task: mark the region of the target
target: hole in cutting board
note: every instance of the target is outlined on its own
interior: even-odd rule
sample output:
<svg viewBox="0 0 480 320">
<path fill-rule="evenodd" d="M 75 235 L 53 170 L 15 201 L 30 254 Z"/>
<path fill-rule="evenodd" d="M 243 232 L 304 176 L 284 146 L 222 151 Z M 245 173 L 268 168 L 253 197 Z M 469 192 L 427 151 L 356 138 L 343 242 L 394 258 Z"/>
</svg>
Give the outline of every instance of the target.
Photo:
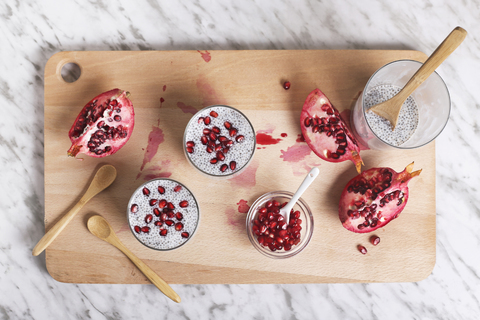
<svg viewBox="0 0 480 320">
<path fill-rule="evenodd" d="M 62 67 L 61 71 L 61 75 L 64 81 L 68 83 L 72 83 L 76 81 L 80 78 L 81 74 L 81 69 L 79 65 L 75 63 L 67 63 Z"/>
</svg>

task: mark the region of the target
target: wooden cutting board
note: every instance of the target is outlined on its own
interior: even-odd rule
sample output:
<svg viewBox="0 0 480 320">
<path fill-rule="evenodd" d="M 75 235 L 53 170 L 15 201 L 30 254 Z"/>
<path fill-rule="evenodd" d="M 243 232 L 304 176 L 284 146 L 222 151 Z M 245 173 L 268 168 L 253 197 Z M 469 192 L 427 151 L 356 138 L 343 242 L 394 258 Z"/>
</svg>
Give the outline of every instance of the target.
<svg viewBox="0 0 480 320">
<path fill-rule="evenodd" d="M 366 167 L 388 166 L 398 171 L 414 160 L 416 169 L 423 169 L 421 175 L 410 182 L 410 200 L 399 218 L 373 233 L 381 237 L 381 243 L 375 247 L 368 242 L 370 234 L 355 234 L 344 229 L 338 219 L 338 203 L 343 186 L 357 174 L 351 161 L 336 164 L 323 161 L 310 152 L 305 143 L 297 141 L 300 133 L 299 118 L 305 98 L 315 88 L 320 88 L 343 115 L 348 117 L 350 109 L 372 73 L 386 63 L 399 59 L 426 60 L 426 55 L 418 51 L 340 50 L 287 50 L 281 51 L 162 51 L 120 52 L 60 52 L 49 59 L 45 69 L 45 225 L 47 230 L 79 200 L 100 164 L 111 163 L 118 169 L 118 177 L 111 186 L 88 203 L 46 251 L 46 262 L 49 273 L 58 281 L 80 283 L 149 283 L 146 279 L 120 251 L 90 234 L 85 223 L 92 214 L 101 214 L 109 221 L 123 243 L 142 259 L 169 283 L 195 284 L 204 283 L 313 283 L 336 282 L 405 282 L 422 280 L 430 274 L 435 264 L 435 143 L 415 150 L 383 152 L 365 150 L 362 154 Z M 257 133 L 258 147 L 253 161 L 247 170 L 238 177 L 230 180 L 212 180 L 195 171 L 187 162 L 182 151 L 182 136 L 187 123 L 195 111 L 212 104 L 226 104 L 239 109 L 249 117 Z M 201 210 L 201 224 L 194 238 L 185 246 L 170 252 L 158 252 L 142 246 L 131 233 L 127 225 L 126 206 L 133 191 L 146 180 L 160 176 L 169 177 L 185 184 L 197 197 Z M 312 209 L 315 223 L 312 241 L 301 254 L 287 260 L 272 260 L 258 253 L 249 242 L 245 227 L 245 202 L 250 206 L 258 196 L 270 191 L 285 190 L 294 192 L 311 166 L 320 167 L 320 175 L 303 197 Z M 70 144 L 67 132 L 84 104 L 100 93 L 116 87 L 130 91 L 136 114 L 135 130 L 129 142 L 115 155 L 100 159 L 83 156 L 83 162 L 66 156 Z M 61 76 L 61 68 L 70 61 L 79 65 L 82 74 L 76 82 L 66 83 Z M 148 153 L 149 138 L 154 136 L 160 141 L 156 153 L 151 142 Z M 359 254 L 357 244 L 365 245 L 368 255 Z M 286 91 L 281 84 L 288 79 L 292 87 Z"/>
</svg>

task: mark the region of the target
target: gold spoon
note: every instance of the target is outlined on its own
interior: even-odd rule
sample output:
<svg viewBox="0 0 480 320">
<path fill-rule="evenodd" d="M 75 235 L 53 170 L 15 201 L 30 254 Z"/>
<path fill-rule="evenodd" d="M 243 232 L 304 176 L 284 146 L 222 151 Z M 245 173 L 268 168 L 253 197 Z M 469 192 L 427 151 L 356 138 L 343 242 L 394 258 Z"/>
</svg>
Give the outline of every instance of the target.
<svg viewBox="0 0 480 320">
<path fill-rule="evenodd" d="M 398 94 L 388 100 L 369 108 L 368 111 L 372 111 L 378 115 L 388 120 L 391 124 L 393 131 L 396 127 L 400 111 L 404 102 L 435 70 L 463 41 L 468 33 L 462 27 L 456 27 L 438 47 L 433 53 L 417 71 Z"/>
<path fill-rule="evenodd" d="M 75 206 L 60 219 L 41 239 L 34 248 L 32 252 L 33 256 L 37 256 L 42 252 L 50 245 L 85 204 L 96 195 L 112 184 L 116 177 L 116 169 L 111 165 L 104 165 L 98 170 L 85 193 Z"/>
<path fill-rule="evenodd" d="M 129 250 L 123 244 L 116 235 L 109 223 L 100 215 L 95 215 L 90 217 L 87 224 L 88 229 L 92 234 L 116 247 L 126 255 L 154 285 L 168 297 L 178 303 L 182 300 L 175 291 L 159 276 L 149 267 L 144 263 Z"/>
</svg>

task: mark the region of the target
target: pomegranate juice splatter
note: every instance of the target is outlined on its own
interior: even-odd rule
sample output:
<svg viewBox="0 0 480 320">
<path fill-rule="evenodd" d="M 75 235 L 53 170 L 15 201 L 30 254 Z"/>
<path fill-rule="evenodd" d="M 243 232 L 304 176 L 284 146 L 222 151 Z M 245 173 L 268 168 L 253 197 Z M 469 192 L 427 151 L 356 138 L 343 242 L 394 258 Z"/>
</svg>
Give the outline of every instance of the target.
<svg viewBox="0 0 480 320">
<path fill-rule="evenodd" d="M 158 150 L 159 145 L 164 141 L 164 135 L 162 130 L 158 127 L 153 126 L 148 138 L 148 143 L 146 151 L 144 156 L 143 163 L 140 170 L 142 172 L 146 164 L 150 162 L 156 154 Z"/>
</svg>

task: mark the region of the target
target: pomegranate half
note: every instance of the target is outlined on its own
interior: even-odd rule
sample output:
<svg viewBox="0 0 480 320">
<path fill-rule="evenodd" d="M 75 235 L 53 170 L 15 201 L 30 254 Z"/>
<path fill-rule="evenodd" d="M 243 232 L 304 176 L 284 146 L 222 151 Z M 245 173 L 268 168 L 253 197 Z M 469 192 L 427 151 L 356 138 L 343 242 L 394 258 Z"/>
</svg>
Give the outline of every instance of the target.
<svg viewBox="0 0 480 320">
<path fill-rule="evenodd" d="M 363 172 L 349 181 L 342 192 L 339 207 L 339 218 L 345 228 L 356 233 L 368 233 L 386 225 L 392 220 L 397 218 L 406 205 L 409 196 L 408 183 L 412 178 L 419 175 L 421 170 L 412 172 L 414 163 L 412 162 L 402 172 L 398 173 L 390 168 L 373 168 Z"/>
<path fill-rule="evenodd" d="M 330 162 L 341 162 L 349 160 L 354 162 L 357 172 L 360 173 L 363 162 L 359 154 L 360 150 L 358 144 L 339 113 L 332 105 L 328 98 L 318 89 L 314 89 L 308 96 L 303 106 L 300 118 L 300 122 L 302 133 L 307 143 L 314 153 L 321 158 Z"/>
<path fill-rule="evenodd" d="M 134 112 L 133 105 L 128 97 L 129 93 L 119 89 L 113 89 L 97 96 L 85 105 L 77 117 L 69 132 L 69 135 L 72 145 L 68 151 L 68 155 L 74 157 L 79 153 L 83 153 L 89 156 L 96 157 L 104 157 L 116 153 L 129 139 L 132 133 L 134 125 Z"/>
</svg>

